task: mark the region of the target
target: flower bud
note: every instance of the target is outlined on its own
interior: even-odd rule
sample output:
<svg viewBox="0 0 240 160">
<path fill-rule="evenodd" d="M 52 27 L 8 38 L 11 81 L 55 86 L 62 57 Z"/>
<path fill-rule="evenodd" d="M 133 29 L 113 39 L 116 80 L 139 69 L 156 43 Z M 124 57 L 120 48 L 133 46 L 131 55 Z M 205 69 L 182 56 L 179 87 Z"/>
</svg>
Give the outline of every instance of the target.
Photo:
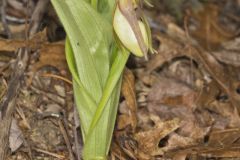
<svg viewBox="0 0 240 160">
<path fill-rule="evenodd" d="M 145 25 L 142 21 L 137 19 L 136 13 L 134 9 L 135 7 L 136 1 L 134 0 L 119 0 L 116 7 L 113 19 L 113 25 L 114 31 L 116 34 L 122 45 L 135 55 L 140 57 L 145 56 L 147 59 L 147 54 L 149 47 L 149 38 L 146 26 Z"/>
</svg>

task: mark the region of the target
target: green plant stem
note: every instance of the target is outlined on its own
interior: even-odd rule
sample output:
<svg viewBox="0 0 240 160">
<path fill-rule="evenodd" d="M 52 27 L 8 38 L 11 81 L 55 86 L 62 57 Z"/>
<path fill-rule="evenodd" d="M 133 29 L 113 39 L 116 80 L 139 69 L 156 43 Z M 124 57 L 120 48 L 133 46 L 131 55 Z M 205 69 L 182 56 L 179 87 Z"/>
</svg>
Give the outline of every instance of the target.
<svg viewBox="0 0 240 160">
<path fill-rule="evenodd" d="M 73 54 L 73 51 L 68 37 L 67 36 L 65 46 L 66 58 L 69 68 L 69 69 L 71 73 L 73 78 L 76 82 L 83 92 L 82 92 L 84 96 L 88 103 L 89 104 L 95 107 L 97 106 L 96 102 L 93 99 L 83 85 L 80 81 L 78 74 L 75 68 L 76 68 L 76 64 L 74 63 L 72 62 L 74 62 L 74 58 L 75 58 Z"/>
<path fill-rule="evenodd" d="M 91 0 L 91 4 L 94 9 L 97 10 L 98 8 L 98 0 Z"/>
<path fill-rule="evenodd" d="M 92 133 L 102 114 L 104 109 L 104 107 L 107 103 L 118 81 L 121 76 L 124 69 L 129 56 L 129 52 L 125 50 L 122 50 L 122 52 L 118 53 L 117 57 L 115 59 L 110 71 L 106 84 L 105 88 L 104 88 L 102 97 L 99 103 L 96 111 L 93 117 L 89 130 L 87 134 L 87 140 L 89 136 L 91 136 Z"/>
</svg>

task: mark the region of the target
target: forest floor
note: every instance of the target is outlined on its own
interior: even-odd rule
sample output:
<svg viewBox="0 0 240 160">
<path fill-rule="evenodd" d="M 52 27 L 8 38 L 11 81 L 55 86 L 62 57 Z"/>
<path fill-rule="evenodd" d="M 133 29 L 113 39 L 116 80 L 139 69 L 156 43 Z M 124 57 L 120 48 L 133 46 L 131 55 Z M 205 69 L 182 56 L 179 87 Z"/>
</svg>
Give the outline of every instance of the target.
<svg viewBox="0 0 240 160">
<path fill-rule="evenodd" d="M 158 53 L 150 55 L 148 62 L 142 58 L 130 57 L 125 70 L 117 119 L 109 155 L 109 159 L 116 160 L 126 160 L 131 159 L 148 160 L 152 159 L 161 160 L 236 160 L 240 159 L 240 23 L 240 0 L 151 0 L 153 7 L 144 6 L 144 11 L 148 19 L 152 30 L 153 44 Z M 77 155 L 81 154 L 82 143 L 78 117 L 74 105 L 71 78 L 65 59 L 64 46 L 65 32 L 49 0 L 1 0 L 0 44 L 0 135 L 0 154 L 7 154 L 8 160 L 78 160 Z M 1 152 L 4 148 L 8 149 Z"/>
</svg>

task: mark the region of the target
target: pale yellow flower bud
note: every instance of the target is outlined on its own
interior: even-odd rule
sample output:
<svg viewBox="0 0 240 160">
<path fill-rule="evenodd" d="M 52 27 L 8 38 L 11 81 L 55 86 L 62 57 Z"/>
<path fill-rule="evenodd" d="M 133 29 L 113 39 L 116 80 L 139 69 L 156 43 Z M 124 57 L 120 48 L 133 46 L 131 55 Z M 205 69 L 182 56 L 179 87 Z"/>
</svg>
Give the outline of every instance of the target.
<svg viewBox="0 0 240 160">
<path fill-rule="evenodd" d="M 132 14 L 136 14 L 133 9 L 128 12 L 127 7 L 130 7 L 128 6 L 119 6 L 120 3 L 121 5 L 121 1 L 127 2 L 123 5 L 127 5 L 128 2 L 125 1 L 130 1 L 132 0 L 118 0 L 120 1 L 117 5 L 115 11 L 113 19 L 113 25 L 114 31 L 120 41 L 124 46 L 126 48 L 135 55 L 141 57 L 145 55 L 145 57 L 149 48 L 149 44 L 148 35 L 146 27 L 142 21 L 136 18 L 137 16 Z M 124 9 L 125 13 L 124 14 L 120 7 L 125 7 Z"/>
</svg>

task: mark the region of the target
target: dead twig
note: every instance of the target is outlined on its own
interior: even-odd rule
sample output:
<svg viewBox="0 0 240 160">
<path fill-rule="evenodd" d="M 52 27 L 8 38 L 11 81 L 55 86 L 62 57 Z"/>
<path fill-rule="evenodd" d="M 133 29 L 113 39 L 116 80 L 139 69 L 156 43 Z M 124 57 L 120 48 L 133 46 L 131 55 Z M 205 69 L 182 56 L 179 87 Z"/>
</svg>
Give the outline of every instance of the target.
<svg viewBox="0 0 240 160">
<path fill-rule="evenodd" d="M 6 11 L 7 1 L 6 0 L 2 0 L 1 13 L 1 19 L 3 26 L 5 34 L 6 32 L 7 38 L 11 38 L 11 32 L 8 26 L 6 18 Z"/>
<path fill-rule="evenodd" d="M 49 74 L 48 73 L 40 75 L 44 77 L 49 77 L 58 79 L 63 81 L 71 85 L 72 85 L 72 81 L 71 81 L 68 79 L 64 77 L 57 75 L 53 74 Z"/>
<path fill-rule="evenodd" d="M 20 86 L 20 82 L 23 76 L 24 72 L 27 67 L 28 55 L 28 50 L 25 48 L 20 48 L 17 53 L 18 56 L 15 64 L 15 68 L 13 74 L 12 72 L 11 78 L 9 84 L 8 90 L 4 98 L 3 97 L 3 101 L 0 105 L 0 119 L 0 129 L 1 127 L 0 134 L 0 159 L 2 160 L 6 159 L 6 155 L 8 147 L 9 139 L 9 133 L 12 119 L 12 115 L 15 109 L 16 97 L 17 97 Z"/>
<path fill-rule="evenodd" d="M 27 2 L 29 6 L 29 9 L 31 10 L 27 10 L 25 4 L 24 6 L 24 2 L 21 2 L 17 0 L 7 0 L 7 3 L 12 9 L 13 7 L 13 11 L 15 11 L 15 14 L 17 10 L 18 12 L 17 11 L 18 15 L 20 11 L 21 16 L 22 15 L 26 15 L 24 16 L 28 15 L 28 14 L 33 12 L 34 6 L 34 2 L 33 4 L 32 0 L 28 0 Z M 9 11 L 8 9 L 8 13 L 10 12 L 10 16 L 11 16 L 13 12 L 11 12 L 11 10 Z M 17 16 L 16 19 L 17 20 L 19 21 L 19 19 Z M 8 20 L 10 20 L 9 18 L 11 17 L 7 17 Z M 13 15 L 15 15 L 14 13 Z M 24 21 L 25 23 L 25 20 Z"/>
<path fill-rule="evenodd" d="M 233 107 L 233 111 L 235 109 L 237 109 L 240 114 L 240 107 L 238 98 L 235 93 L 235 89 L 236 90 L 233 85 L 234 84 L 234 80 L 231 78 L 230 78 L 221 64 L 217 62 L 217 61 L 212 55 L 212 54 L 206 51 L 202 48 L 199 46 L 193 44 L 196 50 L 196 56 L 200 61 L 203 65 L 204 67 L 218 84 L 221 88 L 229 97 L 231 103 Z"/>
<path fill-rule="evenodd" d="M 60 118 L 58 121 L 58 124 L 61 132 L 63 136 L 69 153 L 69 158 L 70 160 L 74 160 L 75 159 L 73 154 L 71 145 L 68 134 L 64 125 L 64 124 Z"/>
<path fill-rule="evenodd" d="M 50 99 L 58 104 L 63 106 L 64 105 L 65 105 L 64 97 L 62 97 L 53 93 L 52 93 L 45 91 L 42 90 L 33 86 L 30 86 L 30 87 L 32 90 L 33 91 L 38 94 L 41 94 Z"/>
<path fill-rule="evenodd" d="M 46 154 L 47 155 L 49 155 L 56 158 L 61 159 L 65 159 L 65 156 L 54 153 L 44 150 L 37 148 L 33 148 L 35 151 Z"/>
<path fill-rule="evenodd" d="M 23 122 L 27 128 L 27 129 L 31 129 L 31 127 L 27 120 L 25 115 L 21 107 L 19 105 L 16 109 L 17 112 L 21 118 L 22 118 Z"/>
<path fill-rule="evenodd" d="M 38 2 L 35 8 L 35 9 L 31 18 L 30 24 L 30 28 L 29 31 L 28 36 L 31 37 L 36 33 L 39 28 L 40 25 L 39 25 L 41 22 L 41 20 L 47 8 L 48 3 L 49 5 L 49 0 L 42 0 L 38 1 Z"/>
</svg>

